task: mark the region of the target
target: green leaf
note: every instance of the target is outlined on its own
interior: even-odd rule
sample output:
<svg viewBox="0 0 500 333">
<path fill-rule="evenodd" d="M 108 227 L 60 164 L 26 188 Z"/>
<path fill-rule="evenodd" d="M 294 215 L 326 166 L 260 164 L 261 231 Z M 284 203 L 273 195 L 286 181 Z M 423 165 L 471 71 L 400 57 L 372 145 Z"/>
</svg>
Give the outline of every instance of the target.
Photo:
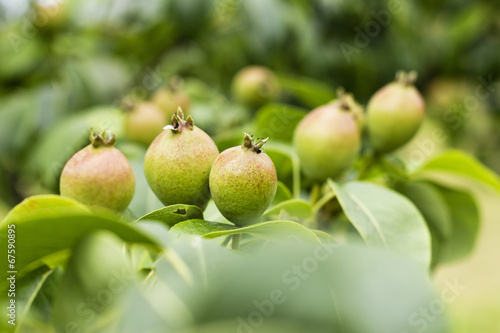
<svg viewBox="0 0 500 333">
<path fill-rule="evenodd" d="M 417 182 L 404 184 L 397 187 L 398 191 L 412 201 L 422 214 L 428 226 L 431 235 L 432 259 L 431 265 L 434 266 L 440 262 L 440 257 L 441 245 L 446 238 L 450 237 L 452 230 L 452 222 L 450 210 L 453 208 L 449 207 L 438 189 L 433 185 L 426 182 Z"/>
<path fill-rule="evenodd" d="M 312 214 L 312 208 L 309 202 L 305 201 L 301 199 L 292 199 L 280 203 L 267 210 L 262 216 L 279 216 L 283 210 L 290 215 L 296 217 L 300 219 L 305 219 L 309 218 Z"/>
<path fill-rule="evenodd" d="M 298 157 L 294 149 L 291 145 L 283 143 L 269 142 L 264 148 L 265 151 L 272 160 L 275 165 L 279 178 L 282 174 L 286 174 L 291 166 L 292 180 L 292 188 L 293 196 L 297 199 L 300 195 L 300 162 Z M 287 165 L 286 163 L 290 163 Z"/>
<path fill-rule="evenodd" d="M 451 235 L 452 223 L 450 211 L 446 202 L 438 190 L 431 184 L 424 182 L 416 182 L 414 183 L 404 184 L 397 188 L 398 191 L 412 201 L 422 214 L 429 227 L 438 232 L 441 237 L 445 238 Z"/>
<path fill-rule="evenodd" d="M 159 209 L 149 213 L 143 216 L 136 221 L 146 220 L 150 220 L 159 221 L 171 227 L 180 222 L 188 220 L 199 219 L 203 219 L 203 213 L 199 207 L 191 205 L 180 204 L 176 204 Z"/>
<path fill-rule="evenodd" d="M 468 180 L 471 180 L 477 183 L 489 186 L 497 191 L 500 191 L 500 179 L 497 174 L 486 167 L 473 157 L 459 150 L 451 150 L 440 155 L 434 158 L 429 161 L 414 173 L 414 177 L 418 179 L 427 179 L 439 182 L 442 178 L 444 180 L 449 177 Z"/>
<path fill-rule="evenodd" d="M 229 129 L 223 131 L 223 132 L 219 133 L 213 138 L 220 152 L 225 150 L 242 144 L 244 135 L 245 132 L 249 132 L 254 133 L 253 128 L 251 127 L 245 126 L 245 128 Z"/>
<path fill-rule="evenodd" d="M 323 231 L 319 230 L 310 230 L 320 239 L 321 243 L 335 243 L 335 242 L 332 236 L 329 234 Z"/>
<path fill-rule="evenodd" d="M 293 237 L 309 243 L 318 243 L 319 241 L 318 237 L 309 229 L 295 222 L 287 221 L 271 221 L 269 222 L 264 222 L 255 224 L 250 226 L 222 231 L 216 231 L 204 234 L 203 237 L 211 239 L 224 236 L 239 234 L 248 234 L 257 237 L 271 240 L 286 239 Z"/>
<path fill-rule="evenodd" d="M 278 182 L 277 191 L 272 203 L 271 206 L 273 206 L 282 202 L 288 200 L 292 198 L 292 194 L 288 188 L 285 184 L 279 181 Z"/>
<path fill-rule="evenodd" d="M 307 114 L 307 110 L 291 105 L 274 103 L 272 104 L 268 104 L 259 109 L 256 115 L 255 124 L 255 132 L 261 137 L 269 137 L 273 140 L 277 140 L 291 142 L 295 128 L 302 118 Z"/>
<path fill-rule="evenodd" d="M 88 207 L 77 201 L 70 198 L 56 195 L 36 195 L 26 199 L 12 209 L 0 224 L 1 227 L 27 218 L 31 218 L 41 216 L 55 216 L 62 213 L 60 212 L 90 213 Z"/>
<path fill-rule="evenodd" d="M 461 258 L 467 255 L 473 250 L 478 234 L 480 223 L 480 217 L 478 208 L 472 196 L 466 193 L 444 188 L 439 188 L 439 192 L 450 209 L 451 219 L 452 222 L 451 235 L 445 239 L 440 248 L 439 262 L 450 262 Z"/>
<path fill-rule="evenodd" d="M 314 108 L 327 103 L 334 99 L 336 95 L 335 90 L 322 82 L 314 80 L 309 78 L 289 76 L 287 75 L 279 75 L 279 81 L 282 88 L 285 92 L 293 96 L 307 107 Z"/>
<path fill-rule="evenodd" d="M 367 244 L 383 247 L 389 250 L 406 255 L 423 264 L 427 267 L 430 263 L 431 247 L 429 231 L 422 216 L 415 206 L 408 199 L 389 189 L 365 182 L 351 182 L 341 186 L 329 180 L 329 184 L 335 192 L 345 214 Z"/>
<path fill-rule="evenodd" d="M 16 327 L 10 327 L 13 329 L 8 331 L 14 331 L 14 329 L 20 332 L 20 327 L 24 328 L 23 324 L 26 323 L 27 316 L 34 301 L 47 279 L 51 275 L 52 271 L 49 267 L 44 266 L 24 277 L 15 281 L 16 286 L 15 291 L 16 321 Z M 10 300 L 6 297 L 2 297 L 0 304 L 3 308 L 9 305 Z M 8 288 L 0 290 L 2 294 L 7 295 L 8 291 Z M 1 322 L 0 326 L 1 332 L 7 331 Z M 50 307 L 43 310 L 50 311 Z"/>
<path fill-rule="evenodd" d="M 314 204 L 313 209 L 313 215 L 316 216 L 321 209 L 336 197 L 336 196 L 335 192 L 331 191 L 332 192 L 329 192 L 322 197 Z"/>
<path fill-rule="evenodd" d="M 72 254 L 67 264 L 65 273 L 57 289 L 52 314 L 56 332 L 67 330 L 69 322 L 74 323 L 72 327 L 77 327 L 85 331 L 90 331 L 90 327 L 98 317 L 110 315 L 109 310 L 114 306 L 120 304 L 120 300 L 126 295 L 126 291 L 135 281 L 128 252 L 124 250 L 125 243 L 114 234 L 106 231 L 98 231 L 79 240 L 72 249 Z M 93 306 L 88 302 L 94 298 L 99 306 Z M 92 312 L 92 316 L 81 314 Z"/>
<path fill-rule="evenodd" d="M 19 277 L 45 264 L 52 267 L 63 262 L 67 257 L 68 250 L 83 236 L 97 230 L 107 230 L 116 234 L 125 241 L 157 245 L 152 239 L 112 214 L 101 213 L 78 212 L 74 210 L 61 209 L 57 214 L 52 210 L 49 214 L 43 212 L 43 208 L 39 214 L 34 210 L 20 218 L 9 220 L 0 227 L 0 239 L 3 251 L 7 252 L 8 226 L 13 225 L 15 229 L 16 249 L 22 249 L 16 257 L 15 267 Z M 5 279 L 3 270 L 1 277 L 2 284 Z"/>
<path fill-rule="evenodd" d="M 178 223 L 171 228 L 171 232 L 175 234 L 188 234 L 202 236 L 210 233 L 235 229 L 234 225 L 225 224 L 214 222 L 207 221 L 199 219 L 190 220 Z"/>
</svg>

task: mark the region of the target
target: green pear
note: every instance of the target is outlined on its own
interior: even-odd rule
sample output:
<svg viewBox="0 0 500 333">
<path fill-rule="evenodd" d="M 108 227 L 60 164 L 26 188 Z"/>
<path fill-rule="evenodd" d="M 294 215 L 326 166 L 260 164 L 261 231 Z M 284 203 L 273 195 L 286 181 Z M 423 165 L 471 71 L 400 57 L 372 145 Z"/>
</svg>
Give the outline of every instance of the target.
<svg viewBox="0 0 500 333">
<path fill-rule="evenodd" d="M 277 175 L 275 167 L 271 159 L 261 148 L 267 139 L 254 143 L 250 135 L 245 134 L 243 145 L 227 149 L 218 156 L 213 165 L 210 174 L 210 190 L 216 206 L 224 217 L 237 225 L 241 226 L 250 224 L 260 217 L 269 206 L 274 198 L 277 188 Z"/>
<path fill-rule="evenodd" d="M 99 134 L 95 134 L 91 131 L 90 138 L 91 144 L 79 151 L 70 158 L 63 169 L 60 180 L 60 193 L 64 196 L 70 197 L 90 206 L 98 206 L 107 208 L 121 212 L 127 208 L 133 197 L 135 192 L 135 177 L 131 166 L 127 159 L 119 150 L 114 147 L 115 136 L 106 130 Z"/>
<path fill-rule="evenodd" d="M 342 94 L 339 98 L 328 104 L 319 107 L 313 110 L 302 119 L 295 129 L 293 143 L 298 155 L 303 173 L 310 179 L 318 181 L 324 181 L 329 178 L 337 177 L 350 167 L 358 155 L 361 144 L 361 129 L 363 120 L 363 109 L 353 98 L 351 94 Z"/>
<path fill-rule="evenodd" d="M 183 111 L 179 108 L 172 118 L 172 125 L 166 126 L 148 148 L 144 162 L 144 170 L 146 178 L 152 190 L 164 205 L 183 204 L 195 205 L 204 210 L 210 198 L 209 186 L 208 184 L 210 171 L 213 163 L 219 154 L 218 149 L 212 139 L 202 130 L 196 126 L 190 116 L 185 121 Z"/>
<path fill-rule="evenodd" d="M 419 129 L 425 117 L 425 103 L 423 98 L 413 84 L 416 78 L 416 72 L 411 72 L 407 74 L 403 72 L 398 72 L 396 81 L 386 85 L 376 92 L 371 98 L 367 106 L 367 124 L 370 143 L 376 152 L 387 153 L 395 150 L 405 144 L 413 138 Z"/>
</svg>

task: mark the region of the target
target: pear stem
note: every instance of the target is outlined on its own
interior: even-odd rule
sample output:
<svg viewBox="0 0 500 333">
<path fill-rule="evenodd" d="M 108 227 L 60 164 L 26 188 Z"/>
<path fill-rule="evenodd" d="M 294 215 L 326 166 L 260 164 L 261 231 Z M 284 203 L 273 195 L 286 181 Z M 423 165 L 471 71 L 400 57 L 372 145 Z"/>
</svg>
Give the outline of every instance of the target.
<svg viewBox="0 0 500 333">
<path fill-rule="evenodd" d="M 413 70 L 409 72 L 402 71 L 398 71 L 396 74 L 396 81 L 401 84 L 405 86 L 409 86 L 414 84 L 415 83 L 418 76 L 418 73 Z"/>
<path fill-rule="evenodd" d="M 234 234 L 232 237 L 232 239 L 231 246 L 233 250 L 239 250 L 240 246 L 241 234 Z"/>
<path fill-rule="evenodd" d="M 100 133 L 94 133 L 92 127 L 90 130 L 89 140 L 94 148 L 97 148 L 101 146 L 110 147 L 108 146 L 113 146 L 115 142 L 115 136 L 109 129 L 105 129 Z"/>
<path fill-rule="evenodd" d="M 191 116 L 188 116 L 187 119 L 184 119 L 184 114 L 180 106 L 179 106 L 177 110 L 174 114 L 171 119 L 171 125 L 168 125 L 163 128 L 165 129 L 169 129 L 176 133 L 180 133 L 184 129 L 193 130 L 194 126 L 194 122 Z"/>
<path fill-rule="evenodd" d="M 263 152 L 262 148 L 269 138 L 257 138 L 255 141 L 252 134 L 244 133 L 244 138 L 242 146 L 244 148 L 249 149 L 257 153 L 257 154 Z"/>
</svg>

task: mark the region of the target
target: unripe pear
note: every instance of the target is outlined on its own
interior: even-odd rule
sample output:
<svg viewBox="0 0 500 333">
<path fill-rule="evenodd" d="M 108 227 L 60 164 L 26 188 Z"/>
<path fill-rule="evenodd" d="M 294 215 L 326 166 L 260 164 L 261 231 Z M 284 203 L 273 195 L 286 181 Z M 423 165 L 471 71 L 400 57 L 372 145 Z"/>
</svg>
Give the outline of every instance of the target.
<svg viewBox="0 0 500 333">
<path fill-rule="evenodd" d="M 104 207 L 121 212 L 127 208 L 133 197 L 135 192 L 135 177 L 131 165 L 123 154 L 113 146 L 116 138 L 108 131 L 104 131 L 99 134 L 95 134 L 91 131 L 90 138 L 91 144 L 79 151 L 70 158 L 63 169 L 60 180 L 60 191 L 61 195 L 73 198 L 87 205 Z"/>
<path fill-rule="evenodd" d="M 370 143 L 376 152 L 385 153 L 393 151 L 406 143 L 413 138 L 422 124 L 425 114 L 425 103 L 418 90 L 412 85 L 416 78 L 416 72 L 411 72 L 407 74 L 403 72 L 398 72 L 396 81 L 388 84 L 376 92 L 371 98 L 367 106 L 367 124 Z"/>
<path fill-rule="evenodd" d="M 210 198 L 208 181 L 211 167 L 219 152 L 213 140 L 202 130 L 196 126 L 190 116 L 185 121 L 183 111 L 179 108 L 172 118 L 172 125 L 166 126 L 148 148 L 144 162 L 144 170 L 146 178 L 152 190 L 164 205 L 183 204 L 195 205 L 204 210 Z"/>
<path fill-rule="evenodd" d="M 237 225 L 242 226 L 250 224 L 260 217 L 269 206 L 274 198 L 277 188 L 277 175 L 275 167 L 271 159 L 261 148 L 267 139 L 254 143 L 250 135 L 245 134 L 243 145 L 227 149 L 218 156 L 213 165 L 210 174 L 210 190 L 216 206 L 224 217 Z"/>
<path fill-rule="evenodd" d="M 303 172 L 308 178 L 318 181 L 324 181 L 328 178 L 334 178 L 338 176 L 350 166 L 358 155 L 361 144 L 361 130 L 363 119 L 363 111 L 361 106 L 355 102 L 351 94 L 342 94 L 339 98 L 328 104 L 319 107 L 313 110 L 302 119 L 295 129 L 293 142 L 299 158 Z"/>
<path fill-rule="evenodd" d="M 248 106 L 256 108 L 276 99 L 280 92 L 279 82 L 275 74 L 267 68 L 259 66 L 250 66 L 242 69 L 237 73 L 233 79 L 232 86 L 232 90 L 236 100 Z"/>
<path fill-rule="evenodd" d="M 182 90 L 179 80 L 174 80 L 166 86 L 161 87 L 155 91 L 150 100 L 159 107 L 165 114 L 168 118 L 172 117 L 179 107 L 185 111 L 189 110 L 190 104 L 190 99 L 188 95 Z"/>
<path fill-rule="evenodd" d="M 157 107 L 156 104 L 149 102 L 139 102 L 132 106 L 127 112 L 124 125 L 127 137 L 131 140 L 146 145 L 150 145 L 157 135 L 162 132 L 164 125 L 168 119 L 164 112 Z"/>
</svg>

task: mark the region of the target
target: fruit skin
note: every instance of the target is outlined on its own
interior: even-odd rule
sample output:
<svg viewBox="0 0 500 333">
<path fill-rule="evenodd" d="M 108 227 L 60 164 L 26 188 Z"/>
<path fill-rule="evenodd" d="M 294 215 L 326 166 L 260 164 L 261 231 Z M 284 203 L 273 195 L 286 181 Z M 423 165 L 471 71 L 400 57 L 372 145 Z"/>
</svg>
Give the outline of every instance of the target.
<svg viewBox="0 0 500 333">
<path fill-rule="evenodd" d="M 418 91 L 412 84 L 417 75 L 412 72 L 408 74 L 398 73 L 397 81 L 388 84 L 376 92 L 371 98 L 367 106 L 367 126 L 369 134 L 369 139 L 375 151 L 381 153 L 387 153 L 393 151 L 406 143 L 414 137 L 421 125 L 425 116 L 425 103 L 422 97 Z"/>
<path fill-rule="evenodd" d="M 155 91 L 152 97 L 151 96 L 151 101 L 156 105 L 163 111 L 167 118 L 172 117 L 179 107 L 185 111 L 189 110 L 190 104 L 190 99 L 188 95 L 182 90 L 178 87 L 179 83 L 173 83 L 168 86 L 162 87 Z"/>
<path fill-rule="evenodd" d="M 248 106 L 256 108 L 276 99 L 280 93 L 280 89 L 278 80 L 274 73 L 265 67 L 257 66 L 250 66 L 242 69 L 237 73 L 233 79 L 232 86 L 232 90 L 234 95 L 237 100 Z"/>
<path fill-rule="evenodd" d="M 297 126 L 294 133 L 293 143 L 299 158 L 303 172 L 308 178 L 318 181 L 324 181 L 329 178 L 334 178 L 338 176 L 352 164 L 359 152 L 361 145 L 361 134 L 360 125 L 362 121 L 362 108 L 350 95 L 346 95 L 328 104 L 318 107 L 305 116 Z"/>
<path fill-rule="evenodd" d="M 195 126 L 190 116 L 184 121 L 181 109 L 173 116 L 173 125 L 165 128 L 152 143 L 147 151 L 144 162 L 144 172 L 150 187 L 163 204 L 167 205 L 178 204 L 190 204 L 205 209 L 210 197 L 209 187 L 208 183 L 210 170 L 214 161 L 219 153 L 218 149 L 212 139 L 202 130 Z"/>
<path fill-rule="evenodd" d="M 97 140 L 92 132 L 90 137 L 94 136 L 93 142 L 72 156 L 66 164 L 62 172 L 60 180 L 60 192 L 62 196 L 70 197 L 90 206 L 98 206 L 107 208 L 121 212 L 127 208 L 133 197 L 135 192 L 135 177 L 131 165 L 123 154 L 117 149 L 113 147 L 114 140 L 114 136 L 107 140 L 104 133 L 97 135 Z"/>
<path fill-rule="evenodd" d="M 131 140 L 137 142 L 147 145 L 150 145 L 157 135 L 162 132 L 164 125 L 167 121 L 167 118 L 164 112 L 157 107 L 156 104 L 149 102 L 141 102 L 132 107 L 132 108 L 126 115 L 124 125 L 127 137 Z"/>
<path fill-rule="evenodd" d="M 210 174 L 210 189 L 214 202 L 224 217 L 237 225 L 242 226 L 250 224 L 262 215 L 269 206 L 274 198 L 277 188 L 277 175 L 275 167 L 272 161 L 266 153 L 260 149 L 264 141 L 254 146 L 249 135 L 245 134 L 245 141 L 244 145 L 227 149 L 218 156 L 213 165 Z"/>
</svg>

